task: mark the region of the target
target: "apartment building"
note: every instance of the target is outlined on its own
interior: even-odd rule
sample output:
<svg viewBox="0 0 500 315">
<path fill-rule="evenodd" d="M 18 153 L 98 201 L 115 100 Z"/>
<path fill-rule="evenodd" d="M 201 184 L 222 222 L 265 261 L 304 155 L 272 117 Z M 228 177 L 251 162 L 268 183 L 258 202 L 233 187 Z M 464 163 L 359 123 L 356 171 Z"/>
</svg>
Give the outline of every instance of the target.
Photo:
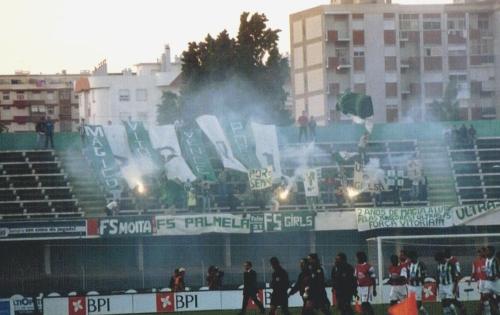
<svg viewBox="0 0 500 315">
<path fill-rule="evenodd" d="M 375 122 L 416 121 L 435 119 L 435 110 L 431 104 L 434 100 L 440 100 L 449 82 L 457 82 L 460 119 L 491 119 L 500 117 L 500 0 L 457 0 L 454 4 L 438 5 L 413 5 L 391 4 L 389 0 L 332 0 L 330 5 L 320 6 L 292 14 L 290 18 L 291 60 L 291 77 L 294 100 L 294 112 L 297 117 L 304 110 L 316 117 L 323 124 L 345 119 L 335 108 L 337 96 L 347 89 L 371 95 L 375 104 Z"/>
<path fill-rule="evenodd" d="M 157 62 L 148 62 L 136 64 L 135 71 L 126 69 L 119 73 L 108 73 L 106 61 L 101 62 L 94 70 L 90 76 L 77 80 L 75 89 L 79 99 L 79 107 L 80 117 L 85 118 L 88 123 L 101 125 L 118 122 L 130 118 L 152 124 L 156 124 L 156 117 L 157 105 L 161 103 L 162 92 L 169 91 L 179 94 L 181 83 L 181 65 L 179 60 L 171 61 L 170 47 L 166 45 L 162 55 Z"/>
<path fill-rule="evenodd" d="M 9 132 L 34 131 L 36 122 L 43 116 L 49 116 L 55 121 L 55 131 L 75 131 L 77 127 L 79 115 L 78 110 L 78 99 L 73 89 L 74 82 L 86 74 L 68 74 L 64 71 L 59 74 L 31 74 L 27 72 L 17 72 L 13 75 L 0 75 L 0 122 L 7 127 Z"/>
</svg>

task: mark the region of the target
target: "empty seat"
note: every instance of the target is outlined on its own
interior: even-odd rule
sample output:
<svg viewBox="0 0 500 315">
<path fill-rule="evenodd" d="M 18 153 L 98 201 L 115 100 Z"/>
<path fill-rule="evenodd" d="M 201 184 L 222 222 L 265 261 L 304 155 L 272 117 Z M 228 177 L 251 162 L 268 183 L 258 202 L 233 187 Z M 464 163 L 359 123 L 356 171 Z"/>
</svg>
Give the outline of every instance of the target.
<svg viewBox="0 0 500 315">
<path fill-rule="evenodd" d="M 500 138 L 491 139 L 487 139 L 481 138 L 483 139 L 478 139 L 476 140 L 476 144 L 479 150 L 480 149 L 499 148 L 500 148 Z"/>
<path fill-rule="evenodd" d="M 415 143 L 411 141 L 403 141 L 401 142 L 388 142 L 388 146 L 390 151 L 399 152 L 410 152 L 415 151 Z"/>
<path fill-rule="evenodd" d="M 45 213 L 50 212 L 52 211 L 52 207 L 50 206 L 48 201 L 44 202 L 24 202 L 22 206 L 25 208 L 28 213 Z"/>
<path fill-rule="evenodd" d="M 500 174 L 498 175 L 486 175 L 483 177 L 484 181 L 484 184 L 487 186 L 500 186 Z"/>
<path fill-rule="evenodd" d="M 29 151 L 31 152 L 26 152 L 26 156 L 31 162 L 40 161 L 54 161 L 55 159 L 55 157 L 53 151 Z"/>
<path fill-rule="evenodd" d="M 68 201 L 70 200 L 66 201 L 52 201 L 51 205 L 53 209 L 57 212 L 74 212 L 78 211 L 78 207 L 76 205 L 76 200 Z"/>
<path fill-rule="evenodd" d="M 500 162 L 494 162 L 492 163 L 481 163 L 481 169 L 483 173 L 499 173 L 500 175 Z M 499 158 L 500 160 L 500 155 Z"/>
<path fill-rule="evenodd" d="M 0 215 L 9 214 L 23 213 L 23 209 L 21 208 L 19 203 L 13 203 L 15 202 L 11 203 L 0 203 Z"/>
<path fill-rule="evenodd" d="M 44 200 L 45 198 L 45 196 L 43 194 L 41 189 L 19 189 L 21 190 L 16 190 L 17 197 L 18 195 L 20 199 L 21 200 Z"/>
<path fill-rule="evenodd" d="M 459 189 L 459 194 L 462 199 L 483 199 L 484 197 L 483 192 L 481 188 L 475 188 L 471 189 Z"/>
<path fill-rule="evenodd" d="M 500 199 L 500 188 L 487 188 L 486 190 L 486 194 L 488 199 Z"/>
<path fill-rule="evenodd" d="M 453 168 L 456 174 L 477 174 L 479 173 L 479 169 L 476 163 L 468 163 L 464 164 L 454 164 Z"/>
<path fill-rule="evenodd" d="M 0 152 L 0 163 L 11 162 L 24 162 L 26 159 L 26 157 L 24 157 L 22 152 Z"/>
<path fill-rule="evenodd" d="M 60 173 L 61 171 L 57 163 L 35 163 L 31 165 L 36 174 L 51 174 Z"/>
<path fill-rule="evenodd" d="M 0 190 L 0 202 L 3 201 L 11 201 L 16 200 L 16 196 L 14 194 L 12 190 Z"/>
<path fill-rule="evenodd" d="M 74 197 L 73 196 L 69 187 L 65 188 L 61 188 L 45 189 L 45 195 L 48 196 L 49 199 L 71 199 Z"/>
<path fill-rule="evenodd" d="M 60 175 L 41 175 L 39 176 L 39 180 L 42 186 L 45 187 L 55 187 L 66 186 L 68 185 L 66 177 L 62 174 Z"/>
<path fill-rule="evenodd" d="M 458 177 L 456 178 L 458 187 L 467 187 L 480 186 L 482 185 L 480 176 L 479 175 L 477 176 L 468 176 Z"/>
<path fill-rule="evenodd" d="M 500 160 L 500 148 L 499 150 L 491 151 L 478 151 L 478 155 L 480 160 L 483 161 L 487 161 Z"/>
<path fill-rule="evenodd" d="M 0 177 L 0 188 L 9 188 L 10 184 L 10 183 L 6 177 Z"/>
<path fill-rule="evenodd" d="M 32 173 L 32 169 L 30 168 L 28 163 L 23 163 L 21 164 L 5 164 L 1 167 L 0 171 L 3 170 L 4 175 L 14 175 L 19 174 L 17 175 L 26 174 L 30 174 Z"/>
<path fill-rule="evenodd" d="M 38 183 L 35 176 L 13 176 L 9 178 L 10 183 L 16 188 L 31 187 L 37 187 Z"/>
</svg>

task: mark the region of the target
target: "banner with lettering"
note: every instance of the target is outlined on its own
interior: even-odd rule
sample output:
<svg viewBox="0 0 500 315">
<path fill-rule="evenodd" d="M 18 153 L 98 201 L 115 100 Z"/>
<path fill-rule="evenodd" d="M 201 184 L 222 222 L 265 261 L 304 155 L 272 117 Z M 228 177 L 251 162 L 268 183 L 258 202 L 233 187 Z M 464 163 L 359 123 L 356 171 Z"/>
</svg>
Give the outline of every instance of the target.
<svg viewBox="0 0 500 315">
<path fill-rule="evenodd" d="M 196 126 L 185 127 L 181 127 L 179 131 L 179 140 L 182 153 L 191 169 L 198 179 L 205 179 L 211 181 L 215 181 L 216 179 L 214 171 L 210 163 L 210 161 L 202 139 L 202 131 Z"/>
<path fill-rule="evenodd" d="M 252 233 L 273 232 L 309 231 L 314 230 L 315 224 L 314 220 L 315 216 L 313 212 L 307 211 L 295 211 L 293 212 L 266 213 L 244 214 L 210 214 L 188 215 L 161 215 L 155 217 L 155 224 L 156 230 L 155 235 L 196 235 L 208 233 L 221 233 L 244 234 Z"/>
<path fill-rule="evenodd" d="M 99 179 L 107 191 L 113 193 L 117 193 L 121 191 L 121 174 L 120 169 L 113 155 L 113 153 L 107 139 L 106 135 L 102 126 L 98 125 L 85 125 L 86 144 L 84 148 L 84 154 L 87 160 L 91 163 L 92 169 L 96 171 Z"/>
<path fill-rule="evenodd" d="M 153 147 L 148 132 L 145 128 L 142 122 L 132 121 L 128 120 L 123 122 L 126 131 L 128 142 L 132 155 L 142 163 L 145 161 L 154 165 L 158 169 L 162 167 L 161 158 L 158 152 Z"/>
<path fill-rule="evenodd" d="M 318 170 L 316 169 L 306 169 L 304 173 L 304 182 L 303 180 L 304 186 L 305 196 L 308 197 L 315 197 L 319 196 L 318 174 Z"/>
<path fill-rule="evenodd" d="M 260 163 L 261 167 L 266 167 L 271 166 L 273 171 L 273 178 L 278 181 L 282 175 L 280 160 L 280 156 L 276 126 L 274 125 L 258 124 L 260 123 L 251 122 L 251 128 L 255 144 L 256 155 Z"/>
<path fill-rule="evenodd" d="M 377 229 L 398 228 L 443 228 L 466 224 L 467 222 L 484 215 L 500 210 L 500 202 L 491 201 L 480 204 L 459 206 L 452 207 L 448 206 L 433 206 L 405 208 L 357 208 L 356 213 L 357 227 L 359 231 L 365 231 Z"/>
<path fill-rule="evenodd" d="M 266 168 L 258 169 L 250 169 L 248 175 L 249 179 L 249 183 L 251 190 L 261 190 L 272 187 L 273 176 L 272 175 L 272 170 L 271 166 Z"/>
</svg>

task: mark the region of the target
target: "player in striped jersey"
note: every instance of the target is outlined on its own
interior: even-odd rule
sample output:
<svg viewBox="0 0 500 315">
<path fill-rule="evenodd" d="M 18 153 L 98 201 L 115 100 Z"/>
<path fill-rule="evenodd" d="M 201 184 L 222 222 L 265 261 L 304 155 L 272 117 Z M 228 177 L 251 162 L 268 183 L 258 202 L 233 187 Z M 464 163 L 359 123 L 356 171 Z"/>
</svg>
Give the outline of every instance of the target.
<svg viewBox="0 0 500 315">
<path fill-rule="evenodd" d="M 428 314 L 427 310 L 423 307 L 422 302 L 422 293 L 426 275 L 426 268 L 423 262 L 418 260 L 418 255 L 416 251 L 410 251 L 408 254 L 410 261 L 409 265 L 407 268 L 407 273 L 408 293 L 414 293 L 416 297 L 417 303 L 420 314 Z"/>
<path fill-rule="evenodd" d="M 489 301 L 492 314 L 499 314 L 498 304 L 497 306 L 498 300 L 497 300 L 500 295 L 500 268 L 498 259 L 495 255 L 495 250 L 493 246 L 488 246 L 486 250 L 485 272 L 486 274 L 485 287 L 486 297 Z"/>
<path fill-rule="evenodd" d="M 458 283 L 462 277 L 461 272 L 461 266 L 459 261 L 457 257 L 452 255 L 451 252 L 450 248 L 446 248 L 444 251 L 444 255 L 447 262 L 454 265 L 454 269 L 456 274 L 457 281 L 456 279 L 457 284 L 454 288 L 455 299 L 452 302 L 453 304 L 452 309 L 453 307 L 457 307 L 460 309 L 465 309 L 464 305 L 459 301 L 459 290 Z"/>
<path fill-rule="evenodd" d="M 483 314 L 485 309 L 488 304 L 487 296 L 485 290 L 485 285 L 486 275 L 485 270 L 486 252 L 486 248 L 482 247 L 482 248 L 478 249 L 476 258 L 473 262 L 472 266 L 471 281 L 474 281 L 478 283 L 478 290 L 480 294 L 480 301 L 478 309 L 476 314 Z"/>
<path fill-rule="evenodd" d="M 437 267 L 437 274 L 436 276 L 438 287 L 439 296 L 442 302 L 443 311 L 443 315 L 454 314 L 453 309 L 458 305 L 458 310 L 460 315 L 465 315 L 465 309 L 461 303 L 456 299 L 455 291 L 458 286 L 458 275 L 455 264 L 446 259 L 446 255 L 442 252 L 435 253 L 435 259 L 438 264 Z"/>
</svg>

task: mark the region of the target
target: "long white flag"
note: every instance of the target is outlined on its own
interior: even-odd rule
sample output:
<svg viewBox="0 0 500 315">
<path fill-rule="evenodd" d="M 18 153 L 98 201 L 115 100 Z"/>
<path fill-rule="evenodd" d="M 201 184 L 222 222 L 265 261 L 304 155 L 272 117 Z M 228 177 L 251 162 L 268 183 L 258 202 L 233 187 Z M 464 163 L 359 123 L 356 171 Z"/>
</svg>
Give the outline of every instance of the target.
<svg viewBox="0 0 500 315">
<path fill-rule="evenodd" d="M 154 149 L 158 150 L 165 160 L 165 167 L 167 171 L 167 176 L 170 178 L 174 178 L 179 180 L 182 182 L 186 182 L 187 180 L 194 181 L 196 177 L 191 170 L 181 154 L 181 150 L 174 125 L 165 125 L 161 126 L 152 126 L 148 128 L 151 143 Z"/>
<path fill-rule="evenodd" d="M 242 172 L 249 172 L 235 157 L 231 148 L 229 141 L 225 135 L 223 130 L 216 117 L 211 115 L 204 115 L 197 118 L 196 121 L 201 129 L 208 138 L 214 145 L 217 152 L 225 168 L 231 169 Z"/>
</svg>

